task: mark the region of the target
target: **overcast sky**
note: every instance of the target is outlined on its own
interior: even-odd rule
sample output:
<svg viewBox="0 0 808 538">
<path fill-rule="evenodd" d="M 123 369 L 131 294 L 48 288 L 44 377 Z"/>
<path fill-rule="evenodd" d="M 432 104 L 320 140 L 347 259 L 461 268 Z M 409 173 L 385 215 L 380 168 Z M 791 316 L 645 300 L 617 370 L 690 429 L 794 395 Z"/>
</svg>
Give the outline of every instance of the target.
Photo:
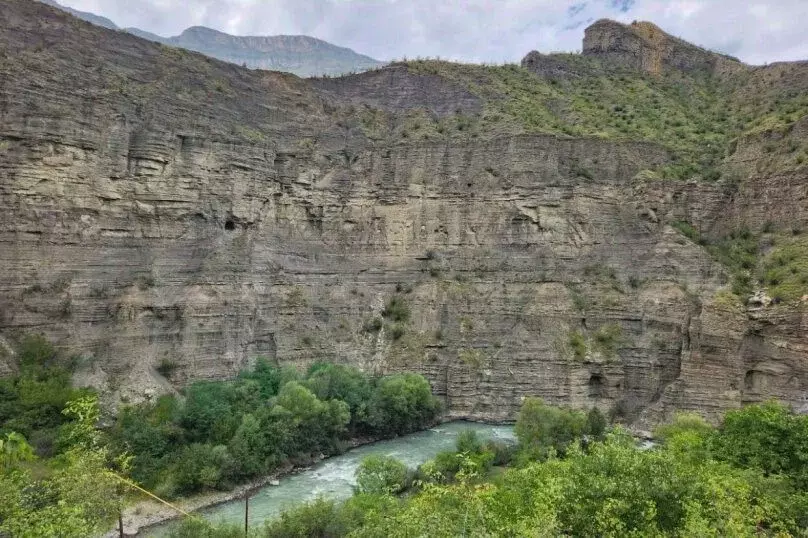
<svg viewBox="0 0 808 538">
<path fill-rule="evenodd" d="M 62 4 L 108 17 L 121 27 L 133 26 L 165 36 L 176 35 L 188 26 L 203 25 L 237 35 L 305 34 L 320 38 L 382 60 L 423 56 L 478 62 L 519 61 L 530 49 L 544 52 L 580 50 L 584 27 L 598 18 L 607 17 L 622 21 L 651 20 L 668 32 L 700 45 L 736 56 L 749 63 L 758 64 L 774 61 L 808 59 L 808 0 L 569 0 L 154 0 L 59 0 Z"/>
</svg>

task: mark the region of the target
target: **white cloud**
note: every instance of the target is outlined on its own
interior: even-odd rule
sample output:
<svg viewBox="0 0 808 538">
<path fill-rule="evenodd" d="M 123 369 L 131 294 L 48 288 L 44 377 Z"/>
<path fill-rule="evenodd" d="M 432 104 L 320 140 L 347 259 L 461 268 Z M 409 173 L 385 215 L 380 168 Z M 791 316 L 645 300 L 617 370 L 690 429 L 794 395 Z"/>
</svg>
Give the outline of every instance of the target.
<svg viewBox="0 0 808 538">
<path fill-rule="evenodd" d="M 381 59 L 423 56 L 433 56 L 469 61 L 518 61 L 530 50 L 551 51 L 580 49 L 584 26 L 598 18 L 607 17 L 623 21 L 650 20 L 669 32 L 694 43 L 737 56 L 750 63 L 808 59 L 808 45 L 803 28 L 808 16 L 808 0 L 783 0 L 745 3 L 734 0 L 639 0 L 627 3 L 625 12 L 615 0 L 198 0 L 61 0 L 65 5 L 109 17 L 120 26 L 133 26 L 163 35 L 175 35 L 188 26 L 202 25 L 241 35 L 305 34 L 312 35 Z"/>
</svg>

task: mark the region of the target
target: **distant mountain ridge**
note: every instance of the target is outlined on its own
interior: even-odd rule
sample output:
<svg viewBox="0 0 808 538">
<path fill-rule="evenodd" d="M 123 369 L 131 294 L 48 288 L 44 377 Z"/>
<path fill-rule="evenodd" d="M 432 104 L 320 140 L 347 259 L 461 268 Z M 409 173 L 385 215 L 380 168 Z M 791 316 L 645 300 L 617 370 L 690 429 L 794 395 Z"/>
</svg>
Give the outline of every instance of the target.
<svg viewBox="0 0 808 538">
<path fill-rule="evenodd" d="M 60 4 L 52 0 L 40 0 L 41 2 L 65 11 L 81 19 L 106 28 L 124 31 L 145 39 L 198 52 L 225 61 L 253 68 L 289 72 L 302 77 L 326 75 L 331 76 L 364 71 L 381 66 L 383 62 L 358 53 L 349 48 L 341 47 L 313 37 L 300 35 L 254 36 L 236 36 L 201 26 L 190 27 L 177 36 L 165 37 L 137 28 L 120 28 L 110 19 L 87 12 L 79 11 Z"/>
<path fill-rule="evenodd" d="M 60 9 L 69 13 L 76 17 L 96 25 L 115 30 L 121 29 L 112 21 L 105 17 L 93 14 L 93 13 L 81 11 L 62 5 L 52 0 L 38 0 L 42 3 Z"/>
<path fill-rule="evenodd" d="M 365 71 L 383 65 L 381 61 L 309 36 L 299 35 L 253 36 L 235 36 L 206 27 L 196 26 L 187 29 L 177 36 L 165 38 L 134 28 L 127 28 L 126 31 L 143 38 L 194 51 L 225 61 L 256 68 L 290 72 L 299 76 L 338 75 L 353 72 Z"/>
</svg>

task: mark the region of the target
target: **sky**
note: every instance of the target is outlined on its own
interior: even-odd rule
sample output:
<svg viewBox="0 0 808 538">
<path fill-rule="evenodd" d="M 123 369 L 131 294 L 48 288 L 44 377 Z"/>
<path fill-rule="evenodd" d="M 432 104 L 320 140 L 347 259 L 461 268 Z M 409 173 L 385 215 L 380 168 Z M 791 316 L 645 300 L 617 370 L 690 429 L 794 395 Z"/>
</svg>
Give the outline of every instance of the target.
<svg viewBox="0 0 808 538">
<path fill-rule="evenodd" d="M 64 5 L 110 18 L 120 27 L 135 27 L 165 36 L 176 35 L 189 26 L 202 25 L 236 35 L 302 34 L 320 38 L 381 60 L 426 57 L 472 62 L 518 62 L 528 51 L 552 52 L 580 50 L 585 27 L 599 18 L 610 18 L 625 22 L 636 20 L 652 21 L 669 33 L 701 46 L 735 56 L 750 64 L 808 59 L 808 0 L 553 0 L 58 0 Z"/>
</svg>

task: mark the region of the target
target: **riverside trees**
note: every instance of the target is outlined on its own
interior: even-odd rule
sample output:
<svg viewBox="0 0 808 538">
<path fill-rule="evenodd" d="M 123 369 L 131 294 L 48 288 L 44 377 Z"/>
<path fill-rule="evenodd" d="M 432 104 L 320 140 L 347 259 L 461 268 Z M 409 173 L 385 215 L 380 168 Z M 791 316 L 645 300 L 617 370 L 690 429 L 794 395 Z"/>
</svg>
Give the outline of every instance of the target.
<svg viewBox="0 0 808 538">
<path fill-rule="evenodd" d="M 488 451 L 472 434 L 459 439 L 457 453 L 447 453 L 421 467 L 439 469 L 458 461 L 464 472 L 432 474 L 436 478 L 424 480 L 411 495 L 401 498 L 377 490 L 374 495 L 364 490 L 342 505 L 322 500 L 295 508 L 253 535 L 259 537 L 327 536 L 332 537 L 393 537 L 516 536 L 683 537 L 696 536 L 771 537 L 808 536 L 808 491 L 804 482 L 808 436 L 808 416 L 798 416 L 774 401 L 730 412 L 716 429 L 694 414 L 684 414 L 657 430 L 659 445 L 642 451 L 625 429 L 614 427 L 599 440 L 582 443 L 582 430 L 601 423 L 600 418 L 548 406 L 537 400 L 527 400 L 517 423 L 521 454 L 507 472 L 490 475 L 474 459 Z"/>
<path fill-rule="evenodd" d="M 355 368 L 332 364 L 315 363 L 304 377 L 292 369 L 275 367 L 259 359 L 254 367 L 230 382 L 198 382 L 187 388 L 185 402 L 172 397 L 162 397 L 155 402 L 123 409 L 110 435 L 117 450 L 133 453 L 132 477 L 165 496 L 191 493 L 208 488 L 226 489 L 239 481 L 270 472 L 281 465 L 307 460 L 311 455 L 339 453 L 348 437 L 359 435 L 382 437 L 407 433 L 426 427 L 436 418 L 439 408 L 428 382 L 418 374 L 401 374 L 374 379 Z"/>
</svg>

